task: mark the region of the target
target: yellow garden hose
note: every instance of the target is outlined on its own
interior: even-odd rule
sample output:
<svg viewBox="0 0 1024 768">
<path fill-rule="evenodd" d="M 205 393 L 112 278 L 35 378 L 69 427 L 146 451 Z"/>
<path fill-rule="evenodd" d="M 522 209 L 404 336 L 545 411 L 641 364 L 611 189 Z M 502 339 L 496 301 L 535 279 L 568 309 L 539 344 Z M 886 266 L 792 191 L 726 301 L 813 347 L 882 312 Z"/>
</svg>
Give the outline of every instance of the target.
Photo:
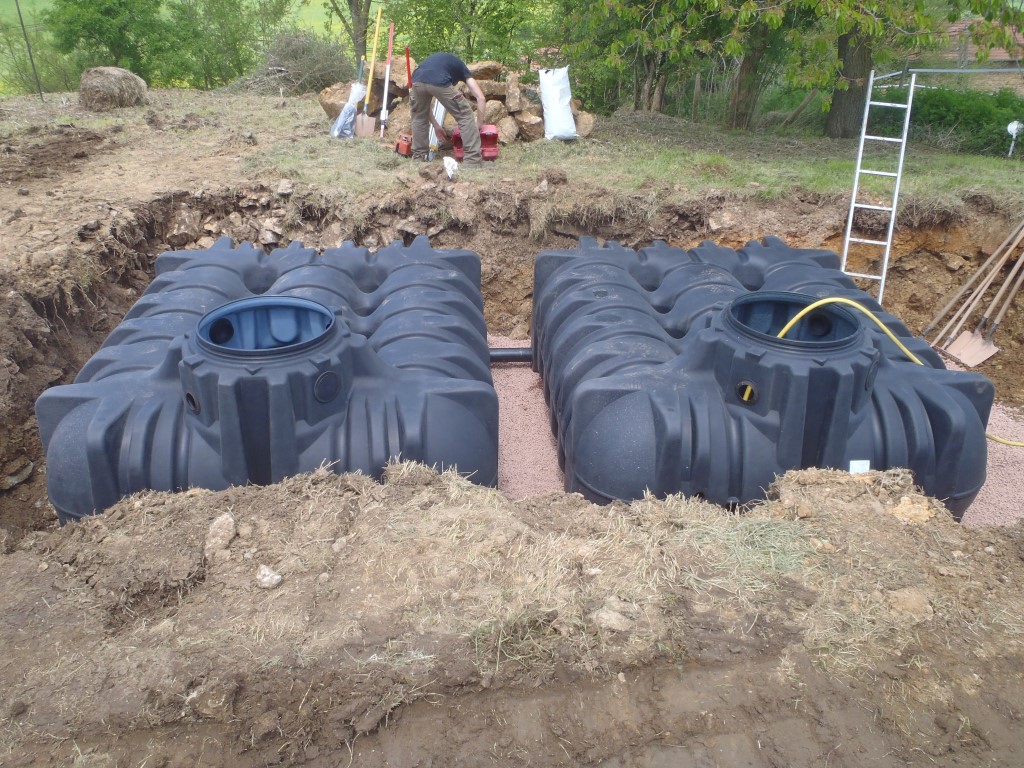
<svg viewBox="0 0 1024 768">
<path fill-rule="evenodd" d="M 804 308 L 787 323 L 776 336 L 781 339 L 790 331 L 795 324 L 812 311 L 827 304 L 843 304 L 854 308 L 869 317 L 910 360 L 919 365 L 925 364 L 918 358 L 868 309 L 853 300 L 841 297 L 831 297 L 816 301 Z M 986 433 L 986 438 L 995 442 L 1016 447 L 1024 447 L 1024 442 L 1013 441 Z"/>
</svg>

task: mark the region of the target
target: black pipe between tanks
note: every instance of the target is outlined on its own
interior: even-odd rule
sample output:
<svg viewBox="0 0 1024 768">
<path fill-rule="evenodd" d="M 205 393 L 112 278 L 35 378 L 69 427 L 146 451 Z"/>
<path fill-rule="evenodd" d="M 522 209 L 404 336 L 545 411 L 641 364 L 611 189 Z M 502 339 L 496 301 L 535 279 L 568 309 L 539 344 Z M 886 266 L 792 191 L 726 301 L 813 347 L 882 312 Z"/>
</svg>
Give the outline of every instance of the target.
<svg viewBox="0 0 1024 768">
<path fill-rule="evenodd" d="M 533 352 L 532 347 L 519 347 L 517 348 L 489 348 L 489 359 L 491 364 L 502 363 L 532 363 L 533 359 Z"/>
</svg>

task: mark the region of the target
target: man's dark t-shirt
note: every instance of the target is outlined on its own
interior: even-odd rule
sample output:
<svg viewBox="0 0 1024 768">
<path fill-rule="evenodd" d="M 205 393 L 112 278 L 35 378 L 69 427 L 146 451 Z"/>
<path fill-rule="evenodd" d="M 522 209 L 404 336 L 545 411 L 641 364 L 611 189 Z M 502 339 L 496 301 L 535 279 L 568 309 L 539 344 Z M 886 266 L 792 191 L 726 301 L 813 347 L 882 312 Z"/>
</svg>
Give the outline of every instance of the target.
<svg viewBox="0 0 1024 768">
<path fill-rule="evenodd" d="M 463 82 L 472 77 L 470 70 L 460 58 L 451 53 L 436 53 L 429 56 L 418 65 L 413 74 L 413 83 L 419 83 L 440 86 L 449 86 L 459 82 Z"/>
</svg>

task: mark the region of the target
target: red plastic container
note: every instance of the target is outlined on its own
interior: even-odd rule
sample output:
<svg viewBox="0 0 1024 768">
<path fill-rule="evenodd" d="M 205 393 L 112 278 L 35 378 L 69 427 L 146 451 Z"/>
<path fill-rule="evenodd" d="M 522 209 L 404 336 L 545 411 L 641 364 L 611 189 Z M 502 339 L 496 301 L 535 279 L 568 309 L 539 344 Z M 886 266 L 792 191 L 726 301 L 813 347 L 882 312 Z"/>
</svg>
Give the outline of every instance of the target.
<svg viewBox="0 0 1024 768">
<path fill-rule="evenodd" d="M 493 160 L 497 159 L 499 153 L 498 136 L 498 130 L 496 125 L 490 124 L 485 124 L 480 129 L 482 158 L 485 160 Z M 464 149 L 460 129 L 456 127 L 452 135 L 453 150 L 455 159 L 461 162 L 464 160 Z"/>
<path fill-rule="evenodd" d="M 457 126 L 451 136 L 453 146 L 453 150 L 455 159 L 460 162 L 464 160 L 464 149 L 460 130 Z"/>
<path fill-rule="evenodd" d="M 493 160 L 497 159 L 499 153 L 498 136 L 498 130 L 496 125 L 490 124 L 485 124 L 480 128 L 482 156 L 484 160 Z"/>
</svg>

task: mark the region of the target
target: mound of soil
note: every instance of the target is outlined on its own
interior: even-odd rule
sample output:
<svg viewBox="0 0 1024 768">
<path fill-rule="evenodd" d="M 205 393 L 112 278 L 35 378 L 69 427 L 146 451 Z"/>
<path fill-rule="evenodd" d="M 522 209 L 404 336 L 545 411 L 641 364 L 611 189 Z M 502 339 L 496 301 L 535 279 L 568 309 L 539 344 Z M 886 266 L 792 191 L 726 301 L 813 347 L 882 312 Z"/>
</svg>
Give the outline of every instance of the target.
<svg viewBox="0 0 1024 768">
<path fill-rule="evenodd" d="M 339 765 L 354 755 L 359 765 L 470 764 L 652 764 L 669 756 L 753 765 L 855 765 L 1011 764 L 1019 748 L 1019 724 L 1006 715 L 1024 709 L 1021 681 L 1024 545 L 1020 530 L 977 537 L 953 522 L 938 503 L 916 493 L 905 471 L 857 476 L 815 470 L 789 474 L 772 490 L 772 500 L 739 517 L 702 502 L 676 498 L 602 507 L 562 494 L 515 502 L 454 475 L 402 463 L 389 468 L 383 486 L 359 475 L 313 474 L 270 487 L 135 496 L 82 524 L 31 535 L 0 562 L 4 593 L 0 746 L 18 766 L 70 763 L 80 754 L 94 764 L 280 764 Z"/>
</svg>

